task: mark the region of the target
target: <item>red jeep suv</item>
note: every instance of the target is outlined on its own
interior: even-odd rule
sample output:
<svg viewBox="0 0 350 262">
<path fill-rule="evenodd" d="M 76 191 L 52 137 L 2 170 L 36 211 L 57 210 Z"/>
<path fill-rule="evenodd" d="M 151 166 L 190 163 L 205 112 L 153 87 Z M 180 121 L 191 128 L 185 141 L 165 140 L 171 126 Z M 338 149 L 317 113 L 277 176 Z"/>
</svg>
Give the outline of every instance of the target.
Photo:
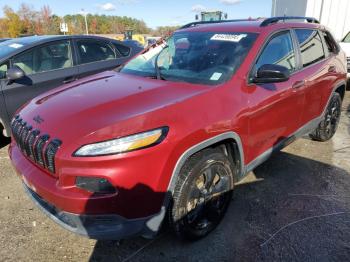
<svg viewBox="0 0 350 262">
<path fill-rule="evenodd" d="M 153 45 L 119 69 L 98 74 L 58 88 L 36 98 L 21 109 L 11 123 L 13 139 L 9 151 L 13 165 L 24 183 L 24 188 L 40 209 L 56 222 L 70 231 L 96 239 L 118 239 L 141 235 L 149 237 L 155 236 L 166 216 L 177 234 L 188 239 L 198 239 L 208 234 L 219 224 L 229 204 L 235 184 L 272 154 L 306 133 L 319 142 L 329 140 L 336 132 L 346 85 L 346 57 L 328 30 L 312 18 L 298 17 L 275 17 L 263 20 L 241 20 L 192 23 L 184 26 L 167 39 Z"/>
</svg>

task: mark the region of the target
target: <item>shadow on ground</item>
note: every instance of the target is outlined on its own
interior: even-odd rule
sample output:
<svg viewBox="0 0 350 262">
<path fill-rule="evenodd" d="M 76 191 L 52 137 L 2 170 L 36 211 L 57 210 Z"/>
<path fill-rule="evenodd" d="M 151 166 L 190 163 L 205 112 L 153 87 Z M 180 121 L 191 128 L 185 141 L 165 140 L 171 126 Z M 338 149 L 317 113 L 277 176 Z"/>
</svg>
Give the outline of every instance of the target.
<svg viewBox="0 0 350 262">
<path fill-rule="evenodd" d="M 0 149 L 1 149 L 6 146 L 10 143 L 11 139 L 6 137 L 0 136 Z"/>
<path fill-rule="evenodd" d="M 333 166 L 287 153 L 282 152 L 277 154 L 254 171 L 255 179 L 248 183 L 242 184 L 236 187 L 232 202 L 224 219 L 217 229 L 204 239 L 193 243 L 180 241 L 165 227 L 155 240 L 148 240 L 140 238 L 118 242 L 114 241 L 97 241 L 89 261 L 330 261 L 347 261 L 350 256 L 350 198 L 348 192 L 350 185 L 350 176 L 346 171 Z"/>
</svg>

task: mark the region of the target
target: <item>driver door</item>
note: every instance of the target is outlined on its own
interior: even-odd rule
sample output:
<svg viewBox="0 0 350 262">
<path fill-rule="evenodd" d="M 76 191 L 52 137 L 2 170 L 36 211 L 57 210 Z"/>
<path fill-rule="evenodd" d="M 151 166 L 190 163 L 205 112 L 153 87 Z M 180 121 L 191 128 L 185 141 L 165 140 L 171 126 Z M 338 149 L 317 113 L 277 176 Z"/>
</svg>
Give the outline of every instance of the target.
<svg viewBox="0 0 350 262">
<path fill-rule="evenodd" d="M 253 71 L 253 76 L 261 66 L 267 64 L 274 64 L 286 67 L 290 72 L 290 76 L 289 81 L 265 84 L 257 84 L 251 83 L 248 99 L 250 108 L 249 121 L 249 146 L 251 153 L 250 155 L 252 160 L 269 150 L 277 146 L 280 142 L 284 142 L 289 137 L 299 128 L 300 128 L 304 105 L 304 83 L 301 73 L 297 73 L 297 49 L 294 44 L 292 33 L 288 30 L 282 32 L 278 32 L 269 39 L 256 61 Z"/>
</svg>

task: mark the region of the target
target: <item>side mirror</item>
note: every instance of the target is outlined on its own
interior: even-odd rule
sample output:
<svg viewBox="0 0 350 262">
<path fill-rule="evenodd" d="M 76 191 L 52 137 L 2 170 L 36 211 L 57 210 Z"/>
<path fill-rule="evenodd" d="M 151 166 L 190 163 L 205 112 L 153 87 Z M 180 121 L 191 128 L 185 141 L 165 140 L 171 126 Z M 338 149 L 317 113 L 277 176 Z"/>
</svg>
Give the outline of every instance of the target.
<svg viewBox="0 0 350 262">
<path fill-rule="evenodd" d="M 20 68 L 16 66 L 14 67 L 13 67 L 7 70 L 6 76 L 7 74 L 7 79 L 11 82 L 16 81 L 14 80 L 22 79 L 25 75 L 24 71 Z"/>
<path fill-rule="evenodd" d="M 290 74 L 289 69 L 283 66 L 272 64 L 267 64 L 263 65 L 258 69 L 256 77 L 253 78 L 253 82 L 256 83 L 270 83 L 283 82 L 289 80 Z"/>
</svg>

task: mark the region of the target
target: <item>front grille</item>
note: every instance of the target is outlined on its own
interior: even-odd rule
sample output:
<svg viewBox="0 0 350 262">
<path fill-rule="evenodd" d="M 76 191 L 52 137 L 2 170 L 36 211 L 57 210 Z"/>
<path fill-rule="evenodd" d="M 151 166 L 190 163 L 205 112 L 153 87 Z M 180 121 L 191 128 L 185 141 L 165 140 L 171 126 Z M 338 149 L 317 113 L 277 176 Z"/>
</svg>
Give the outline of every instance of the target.
<svg viewBox="0 0 350 262">
<path fill-rule="evenodd" d="M 349 74 L 350 72 L 350 57 L 347 57 L 347 70 Z"/>
<path fill-rule="evenodd" d="M 17 116 L 12 120 L 11 125 L 12 133 L 13 137 L 23 154 L 29 158 L 35 163 L 46 169 L 51 173 L 55 174 L 55 157 L 62 143 L 59 139 L 52 139 L 50 142 L 50 136 L 47 134 L 40 135 L 40 130 L 36 129 L 33 130 L 32 126 L 28 125 L 20 116 Z"/>
</svg>

